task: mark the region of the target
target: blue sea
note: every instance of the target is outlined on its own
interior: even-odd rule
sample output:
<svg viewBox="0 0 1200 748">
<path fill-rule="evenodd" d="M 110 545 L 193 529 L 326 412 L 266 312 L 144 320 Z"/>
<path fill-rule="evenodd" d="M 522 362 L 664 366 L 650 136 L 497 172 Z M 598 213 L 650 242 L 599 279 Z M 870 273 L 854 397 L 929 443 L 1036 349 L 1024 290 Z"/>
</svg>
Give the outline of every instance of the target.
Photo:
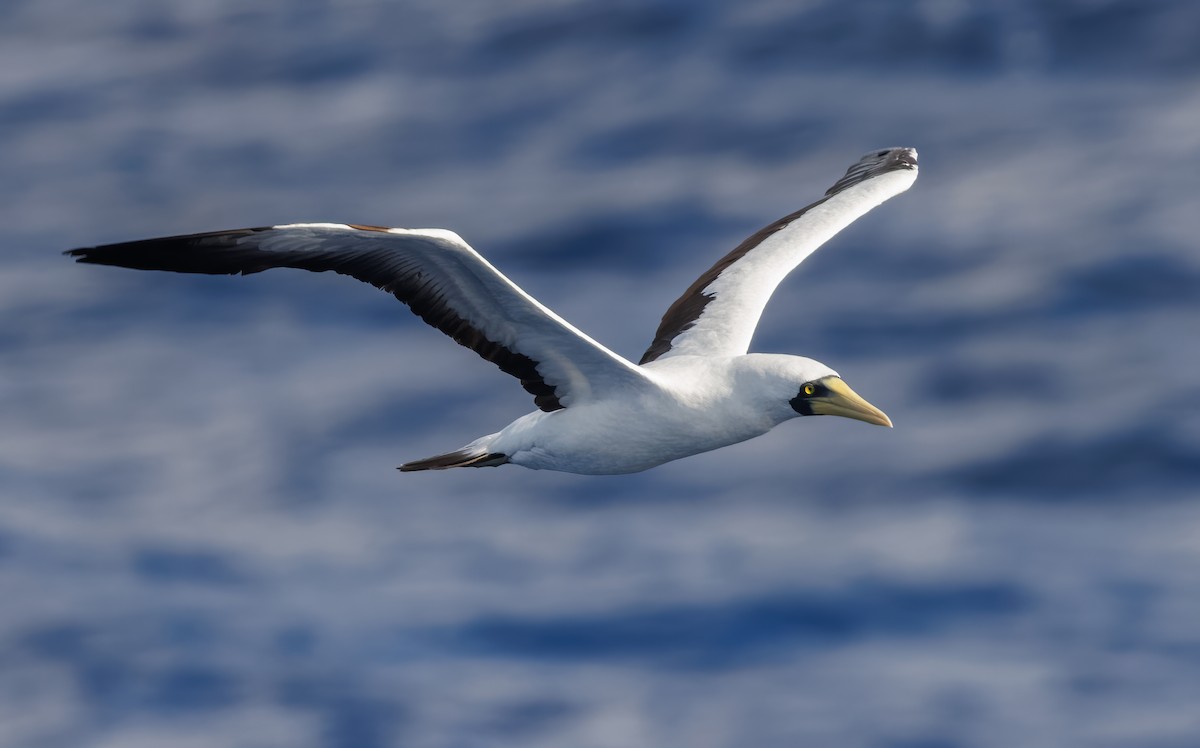
<svg viewBox="0 0 1200 748">
<path fill-rule="evenodd" d="M 6 748 L 492 748 L 796 748 L 1191 748 L 1200 742 L 1200 4 L 1186 0 L 519 1 L 7 0 L 0 6 L 0 744 Z M 303 220 L 452 228 L 531 294 L 619 353 L 637 359 L 666 307 L 710 264 L 758 228 L 816 199 L 865 150 L 915 145 L 923 169 L 916 186 L 845 230 L 786 280 L 768 307 L 752 349 L 803 354 L 826 362 L 895 421 L 894 431 L 840 419 L 797 419 L 758 439 L 631 476 L 587 477 L 504 468 L 399 475 L 395 465 L 458 447 L 533 408 L 519 384 L 422 323 L 391 297 L 342 277 L 281 270 L 245 278 L 187 276 L 74 265 L 62 249 L 147 237 Z"/>
</svg>

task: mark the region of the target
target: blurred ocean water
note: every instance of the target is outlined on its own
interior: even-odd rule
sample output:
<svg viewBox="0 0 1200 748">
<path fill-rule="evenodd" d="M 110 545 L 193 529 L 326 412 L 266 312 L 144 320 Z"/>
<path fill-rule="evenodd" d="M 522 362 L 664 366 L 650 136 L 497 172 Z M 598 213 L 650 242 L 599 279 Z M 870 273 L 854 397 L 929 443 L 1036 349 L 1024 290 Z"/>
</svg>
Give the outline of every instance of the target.
<svg viewBox="0 0 1200 748">
<path fill-rule="evenodd" d="M 823 746 L 904 748 L 1200 745 L 1200 252 L 1200 4 L 1122 0 L 858 2 L 341 2 L 8 0 L 0 17 L 0 746 Z M 453 228 L 532 294 L 620 354 L 638 356 L 667 305 L 710 263 L 755 229 L 817 197 L 866 149 L 916 145 L 923 168 L 917 186 L 846 230 L 784 283 L 762 319 L 755 350 L 803 353 L 829 363 L 897 422 L 893 432 L 835 419 L 799 419 L 762 438 L 632 476 L 593 478 L 504 469 L 399 476 L 395 464 L 463 444 L 532 408 L 518 384 L 425 326 L 390 297 L 345 279 L 281 271 L 248 278 L 189 277 L 75 266 L 58 253 L 71 246 L 307 219 Z"/>
</svg>

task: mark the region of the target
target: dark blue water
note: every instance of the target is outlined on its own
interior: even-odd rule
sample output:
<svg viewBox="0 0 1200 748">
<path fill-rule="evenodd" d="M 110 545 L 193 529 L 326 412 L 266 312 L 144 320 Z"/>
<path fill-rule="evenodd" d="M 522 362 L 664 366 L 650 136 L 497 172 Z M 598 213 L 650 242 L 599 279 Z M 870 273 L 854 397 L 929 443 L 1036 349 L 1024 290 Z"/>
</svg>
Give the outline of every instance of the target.
<svg viewBox="0 0 1200 748">
<path fill-rule="evenodd" d="M 1200 350 L 1196 344 L 1200 232 L 1200 6 L 1186 2 L 535 2 L 157 3 L 38 0 L 0 6 L 0 746 L 507 746 L 1180 747 L 1200 744 Z M 506 469 L 399 476 L 393 466 L 488 434 L 532 407 L 516 383 L 423 325 L 389 297 L 342 278 L 282 272 L 247 278 L 183 277 L 74 266 L 57 253 L 70 246 L 305 219 L 454 228 L 528 291 L 621 354 L 639 356 L 666 306 L 710 263 L 755 229 L 817 198 L 863 151 L 893 144 L 919 147 L 923 172 L 915 187 L 849 228 L 779 288 L 753 347 L 820 358 L 894 418 L 892 432 L 838 419 L 800 419 L 756 440 L 629 477 L 591 478 Z"/>
</svg>

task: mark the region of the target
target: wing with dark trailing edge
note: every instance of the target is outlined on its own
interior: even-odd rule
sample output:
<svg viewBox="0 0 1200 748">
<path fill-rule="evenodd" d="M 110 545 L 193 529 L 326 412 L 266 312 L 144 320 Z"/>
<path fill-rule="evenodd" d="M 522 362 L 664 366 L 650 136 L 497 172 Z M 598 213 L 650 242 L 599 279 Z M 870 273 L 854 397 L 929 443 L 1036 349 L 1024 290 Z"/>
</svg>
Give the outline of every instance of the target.
<svg viewBox="0 0 1200 748">
<path fill-rule="evenodd" d="M 892 148 L 867 153 L 816 202 L 778 220 L 755 233 L 703 274 L 665 313 L 652 343 L 638 363 L 645 364 L 664 357 L 681 355 L 730 356 L 746 353 L 757 324 L 771 295 L 782 279 L 809 255 L 845 227 L 886 200 L 908 189 L 917 177 L 917 153 L 913 148 Z"/>
<path fill-rule="evenodd" d="M 536 406 L 547 412 L 617 394 L 647 384 L 647 376 L 641 369 L 592 340 L 520 289 L 451 231 L 436 229 L 402 229 L 343 224 L 309 223 L 185 235 L 77 249 L 66 252 L 80 262 L 140 269 L 209 274 L 250 274 L 274 268 L 296 268 L 315 272 L 332 271 L 362 280 L 394 295 L 425 321 L 514 377 L 534 396 Z"/>
</svg>

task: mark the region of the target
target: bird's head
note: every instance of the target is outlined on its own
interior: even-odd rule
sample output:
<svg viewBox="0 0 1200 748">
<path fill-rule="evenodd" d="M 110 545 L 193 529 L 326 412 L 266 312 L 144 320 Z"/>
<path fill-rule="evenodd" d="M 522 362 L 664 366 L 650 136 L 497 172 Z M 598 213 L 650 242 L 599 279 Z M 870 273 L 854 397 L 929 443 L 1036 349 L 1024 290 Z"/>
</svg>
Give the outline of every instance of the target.
<svg viewBox="0 0 1200 748">
<path fill-rule="evenodd" d="M 787 404 L 777 416 L 782 420 L 794 416 L 833 415 L 854 419 L 891 428 L 892 423 L 887 415 L 854 392 L 833 369 L 815 360 L 798 356 L 771 354 L 752 354 L 745 357 L 747 367 L 758 372 L 763 378 L 760 385 L 762 394 L 771 400 L 773 410 L 778 407 L 775 403 L 782 401 Z"/>
</svg>

